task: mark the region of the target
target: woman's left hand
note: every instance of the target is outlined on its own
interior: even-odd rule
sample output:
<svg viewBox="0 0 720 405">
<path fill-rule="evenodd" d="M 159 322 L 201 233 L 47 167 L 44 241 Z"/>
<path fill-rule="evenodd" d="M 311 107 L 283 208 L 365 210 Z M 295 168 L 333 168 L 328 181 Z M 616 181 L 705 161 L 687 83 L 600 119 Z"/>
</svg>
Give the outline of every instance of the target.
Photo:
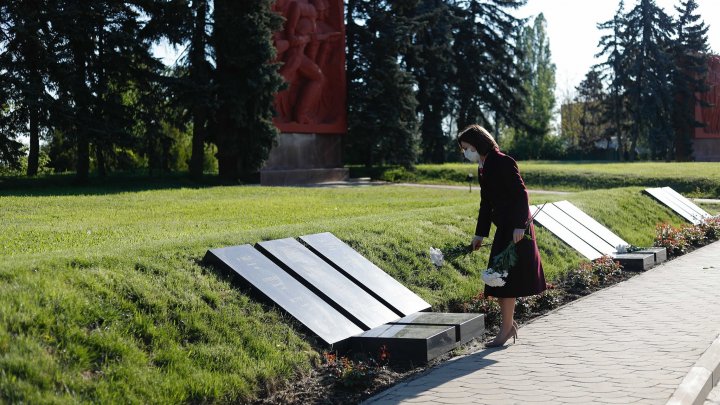
<svg viewBox="0 0 720 405">
<path fill-rule="evenodd" d="M 524 229 L 514 229 L 513 234 L 513 240 L 516 244 L 523 239 L 525 231 Z"/>
</svg>

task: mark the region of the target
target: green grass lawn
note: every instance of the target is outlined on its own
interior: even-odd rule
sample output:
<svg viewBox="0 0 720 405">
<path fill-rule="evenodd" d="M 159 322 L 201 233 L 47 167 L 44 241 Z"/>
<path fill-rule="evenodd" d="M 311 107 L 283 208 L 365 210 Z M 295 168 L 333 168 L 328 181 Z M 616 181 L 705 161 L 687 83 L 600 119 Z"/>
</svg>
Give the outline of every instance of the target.
<svg viewBox="0 0 720 405">
<path fill-rule="evenodd" d="M 663 186 L 670 186 L 681 192 L 697 197 L 720 198 L 720 163 L 712 162 L 669 163 L 661 162 L 636 162 L 632 163 L 521 161 L 519 166 L 524 179 L 529 188 L 557 190 L 583 190 L 638 186 L 650 187 Z M 476 165 L 469 163 L 449 163 L 442 165 L 417 165 L 415 171 L 407 171 L 401 168 L 376 168 L 369 170 L 359 167 L 351 167 L 351 173 L 357 176 L 368 176 L 395 182 L 415 182 L 441 184 L 467 184 L 466 179 L 467 174 L 477 175 Z"/>
<path fill-rule="evenodd" d="M 135 190 L 128 187 L 63 188 L 61 193 L 50 188 L 4 191 L 0 197 L 0 402 L 117 402 L 248 401 L 309 370 L 318 359 L 319 346 L 284 314 L 251 298 L 234 277 L 200 264 L 206 249 L 325 231 L 331 231 L 432 304 L 435 310 L 444 310 L 475 295 L 481 287 L 480 272 L 487 262 L 487 248 L 469 255 L 467 247 L 474 229 L 478 205 L 478 192 L 391 186 L 335 189 L 228 186 L 196 188 L 167 188 Z M 634 245 L 650 246 L 657 222 L 681 223 L 681 219 L 634 187 L 580 192 L 566 196 L 532 196 L 532 204 L 567 198 Z M 580 256 L 540 227 L 537 238 L 549 280 L 581 262 Z M 442 248 L 447 264 L 436 270 L 429 260 L 429 246 Z"/>
</svg>

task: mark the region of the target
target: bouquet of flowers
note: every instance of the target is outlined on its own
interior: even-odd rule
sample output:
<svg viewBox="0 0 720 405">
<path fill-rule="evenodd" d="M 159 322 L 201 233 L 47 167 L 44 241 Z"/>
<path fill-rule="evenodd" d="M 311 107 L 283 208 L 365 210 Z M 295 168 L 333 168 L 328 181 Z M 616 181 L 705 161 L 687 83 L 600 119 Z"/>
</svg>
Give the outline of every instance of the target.
<svg viewBox="0 0 720 405">
<path fill-rule="evenodd" d="M 509 270 L 517 263 L 518 258 L 514 241 L 512 239 L 506 248 L 492 259 L 491 265 L 492 266 L 482 272 L 482 279 L 485 284 L 492 287 L 501 287 L 505 285 Z M 544 204 L 526 221 L 525 230 L 529 227 L 537 214 L 544 208 L 545 204 Z M 530 239 L 529 235 L 525 235 L 523 238 Z"/>
<path fill-rule="evenodd" d="M 509 269 L 513 267 L 517 262 L 517 255 L 514 241 L 511 241 L 509 245 L 500 253 L 492 259 L 492 267 L 489 268 L 482 272 L 482 279 L 485 284 L 492 287 L 501 287 L 505 285 Z"/>
</svg>

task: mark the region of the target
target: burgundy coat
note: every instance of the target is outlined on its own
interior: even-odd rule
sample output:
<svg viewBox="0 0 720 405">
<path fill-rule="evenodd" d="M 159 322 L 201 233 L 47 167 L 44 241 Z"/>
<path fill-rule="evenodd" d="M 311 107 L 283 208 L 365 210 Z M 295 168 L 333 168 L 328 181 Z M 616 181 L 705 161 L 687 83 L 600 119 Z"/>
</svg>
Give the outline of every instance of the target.
<svg viewBox="0 0 720 405">
<path fill-rule="evenodd" d="M 512 239 L 513 230 L 525 228 L 530 216 L 528 193 L 515 160 L 495 149 L 487 155 L 482 169 L 479 169 L 479 181 L 481 188 L 481 201 L 475 235 L 489 237 L 491 222 L 497 226 L 490 254 L 489 268 L 494 257 L 506 248 Z M 485 286 L 485 295 L 497 297 L 520 297 L 538 294 L 546 289 L 546 285 L 541 261 L 535 237 L 534 227 L 531 223 L 525 234 L 531 236 L 532 240 L 524 239 L 517 243 L 518 263 L 510 270 L 504 287 L 495 287 Z"/>
</svg>

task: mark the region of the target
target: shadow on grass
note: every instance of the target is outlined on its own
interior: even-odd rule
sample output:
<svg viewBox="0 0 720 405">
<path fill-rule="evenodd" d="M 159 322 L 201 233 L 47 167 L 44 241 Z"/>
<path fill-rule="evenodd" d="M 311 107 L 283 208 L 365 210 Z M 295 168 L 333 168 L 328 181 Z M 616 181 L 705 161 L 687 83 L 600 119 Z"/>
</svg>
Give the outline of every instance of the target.
<svg viewBox="0 0 720 405">
<path fill-rule="evenodd" d="M 129 192 L 135 192 L 155 190 L 165 190 L 185 188 L 198 189 L 220 186 L 228 186 L 254 184 L 259 184 L 259 177 L 235 181 L 223 180 L 216 175 L 206 174 L 200 179 L 194 180 L 185 172 L 158 175 L 151 175 L 147 173 L 118 173 L 100 177 L 91 175 L 87 181 L 79 183 L 74 173 L 62 174 L 55 174 L 31 178 L 23 176 L 19 177 L 0 177 L 0 196 L 65 196 L 88 195 L 108 195 Z"/>
</svg>

